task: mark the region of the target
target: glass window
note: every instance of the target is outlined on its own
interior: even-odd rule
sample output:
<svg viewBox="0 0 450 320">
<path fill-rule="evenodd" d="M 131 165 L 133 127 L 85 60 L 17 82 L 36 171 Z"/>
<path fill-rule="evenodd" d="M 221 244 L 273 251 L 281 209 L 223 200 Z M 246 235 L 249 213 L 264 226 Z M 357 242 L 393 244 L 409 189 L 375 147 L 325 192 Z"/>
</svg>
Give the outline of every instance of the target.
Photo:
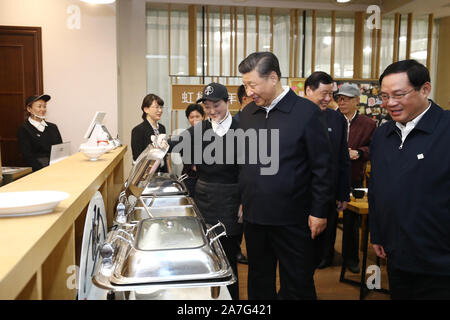
<svg viewBox="0 0 450 320">
<path fill-rule="evenodd" d="M 383 16 L 382 21 L 381 41 L 380 56 L 380 66 L 379 75 L 386 69 L 385 68 L 393 62 L 393 57 L 394 35 L 395 20 L 394 16 Z"/>
<path fill-rule="evenodd" d="M 316 52 L 315 61 L 315 71 L 321 71 L 325 72 L 330 73 L 331 49 L 332 40 L 331 33 L 331 13 L 327 13 L 326 16 L 316 16 L 316 43 L 315 54 Z"/>
<path fill-rule="evenodd" d="M 334 74 L 336 78 L 353 78 L 353 62 L 354 40 L 354 17 L 336 17 L 336 27 L 335 50 L 335 67 L 334 65 L 335 74 Z"/>
</svg>

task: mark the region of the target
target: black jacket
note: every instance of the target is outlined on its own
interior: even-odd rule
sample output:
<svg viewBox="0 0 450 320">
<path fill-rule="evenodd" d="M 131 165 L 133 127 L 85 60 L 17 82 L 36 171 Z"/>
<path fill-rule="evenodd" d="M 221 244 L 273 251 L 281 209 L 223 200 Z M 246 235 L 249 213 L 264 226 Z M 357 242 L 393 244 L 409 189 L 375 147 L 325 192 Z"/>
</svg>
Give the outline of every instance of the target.
<svg viewBox="0 0 450 320">
<path fill-rule="evenodd" d="M 335 198 L 332 200 L 345 201 L 349 201 L 350 185 L 350 160 L 347 141 L 347 122 L 345 118 L 341 113 L 331 109 L 327 108 L 324 110 L 330 139 L 332 147 L 332 155 L 334 187 L 334 192 Z"/>
<path fill-rule="evenodd" d="M 131 145 L 133 157 L 134 162 L 144 150 L 151 142 L 151 136 L 155 134 L 153 129 L 149 121 L 145 120 L 144 121 L 132 129 L 131 140 Z M 166 128 L 161 124 L 159 124 L 159 133 L 166 133 Z"/>
<path fill-rule="evenodd" d="M 234 184 L 238 182 L 239 167 L 237 163 L 237 142 L 234 136 L 234 130 L 238 129 L 238 122 L 233 118 L 229 131 L 221 138 L 213 132 L 212 125 L 209 120 L 204 120 L 182 132 L 182 134 L 176 138 L 169 140 L 170 147 L 169 152 L 180 152 L 183 158 L 184 164 L 195 164 L 196 166 L 198 179 L 207 182 L 211 183 Z M 227 150 L 227 140 L 229 141 L 232 148 Z M 213 156 L 213 159 L 208 159 L 209 154 Z M 174 149 L 178 144 L 178 149 Z"/>
<path fill-rule="evenodd" d="M 241 167 L 239 181 L 244 213 L 244 220 L 252 223 L 266 225 L 287 225 L 298 224 L 307 225 L 309 215 L 322 218 L 327 217 L 333 182 L 331 171 L 331 147 L 326 128 L 324 115 L 314 103 L 298 96 L 291 89 L 280 102 L 266 115 L 266 111 L 252 102 L 240 113 L 240 127 L 250 135 L 255 133 L 258 141 L 245 144 L 245 163 Z M 263 175 L 261 169 L 270 167 L 275 168 L 278 159 L 278 169 L 273 175 Z M 268 140 L 268 150 L 258 148 L 260 143 L 264 144 L 263 139 Z M 257 156 L 256 164 L 252 161 L 251 156 Z M 272 161 L 268 165 L 267 157 L 272 157 Z M 280 139 L 276 139 L 278 131 Z M 253 150 L 257 150 L 255 155 Z"/>
<path fill-rule="evenodd" d="M 383 246 L 392 267 L 405 271 L 438 275 L 450 275 L 450 111 L 445 111 L 432 102 L 431 107 L 423 116 L 416 126 L 409 134 L 401 147 L 400 131 L 392 120 L 380 126 L 373 135 L 371 146 L 371 175 L 369 186 L 369 214 L 371 242 Z"/>
<path fill-rule="evenodd" d="M 35 171 L 40 169 L 47 165 L 50 158 L 51 146 L 53 145 L 62 143 L 62 139 L 59 131 L 56 125 L 47 121 L 47 125 L 48 125 L 42 133 L 27 120 L 18 128 L 18 140 L 21 153 L 22 153 L 23 159 L 26 165 L 32 167 L 32 170 Z"/>
</svg>

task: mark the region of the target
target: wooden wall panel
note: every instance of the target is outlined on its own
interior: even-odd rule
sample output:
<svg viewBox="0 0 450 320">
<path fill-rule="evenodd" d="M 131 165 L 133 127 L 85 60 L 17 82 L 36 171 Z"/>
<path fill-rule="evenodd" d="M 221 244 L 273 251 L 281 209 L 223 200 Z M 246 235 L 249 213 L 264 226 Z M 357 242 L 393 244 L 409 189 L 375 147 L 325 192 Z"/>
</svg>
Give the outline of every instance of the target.
<svg viewBox="0 0 450 320">
<path fill-rule="evenodd" d="M 363 56 L 364 34 L 364 24 L 365 12 L 355 12 L 355 16 L 354 47 L 354 52 L 353 63 L 354 67 L 353 78 L 360 79 L 362 78 L 363 70 Z"/>
<path fill-rule="evenodd" d="M 401 15 L 398 13 L 396 13 L 395 16 L 394 30 L 393 49 L 393 62 L 394 62 L 398 61 L 399 57 L 399 45 L 400 27 L 400 23 Z"/>
<path fill-rule="evenodd" d="M 426 65 L 428 69 L 430 72 L 431 74 L 431 67 L 432 47 L 433 30 L 434 26 L 434 16 L 433 14 L 429 14 L 428 19 L 428 30 L 427 49 L 427 56 Z"/>
<path fill-rule="evenodd" d="M 413 13 L 409 13 L 408 16 L 407 29 L 407 33 L 406 52 L 406 59 L 410 59 L 411 52 L 412 34 L 413 17 Z"/>
<path fill-rule="evenodd" d="M 317 16 L 316 10 L 313 10 L 312 13 L 312 36 L 311 55 L 311 72 L 312 74 L 315 70 L 315 65 L 316 39 L 316 14 Z"/>
<path fill-rule="evenodd" d="M 189 42 L 189 76 L 193 76 L 197 75 L 197 15 L 196 17 L 197 12 L 195 4 L 188 6 L 188 12 L 189 30 L 188 35 L 189 39 L 188 44 Z"/>
</svg>

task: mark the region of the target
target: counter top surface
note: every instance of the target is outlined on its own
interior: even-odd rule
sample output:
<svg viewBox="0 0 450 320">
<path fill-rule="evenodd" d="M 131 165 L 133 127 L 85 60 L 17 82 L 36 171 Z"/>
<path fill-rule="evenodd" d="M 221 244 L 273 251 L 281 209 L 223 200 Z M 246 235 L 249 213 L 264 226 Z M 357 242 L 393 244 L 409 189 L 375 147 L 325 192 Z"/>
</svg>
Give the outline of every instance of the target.
<svg viewBox="0 0 450 320">
<path fill-rule="evenodd" d="M 101 156 L 97 161 L 90 161 L 81 153 L 77 153 L 59 162 L 31 174 L 0 188 L 0 192 L 9 192 L 43 190 L 63 191 L 69 193 L 70 197 L 60 202 L 52 213 L 35 216 L 0 218 L 0 299 L 13 299 L 45 260 L 58 241 L 67 231 L 101 185 L 114 168 L 122 159 L 127 147 L 123 146 Z"/>
</svg>

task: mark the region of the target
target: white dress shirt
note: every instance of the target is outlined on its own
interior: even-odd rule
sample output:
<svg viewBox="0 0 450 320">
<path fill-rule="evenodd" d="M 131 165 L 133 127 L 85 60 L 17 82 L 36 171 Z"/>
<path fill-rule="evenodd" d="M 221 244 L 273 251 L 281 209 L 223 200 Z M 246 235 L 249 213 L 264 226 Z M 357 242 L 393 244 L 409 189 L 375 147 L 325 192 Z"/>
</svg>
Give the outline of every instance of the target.
<svg viewBox="0 0 450 320">
<path fill-rule="evenodd" d="M 48 126 L 44 119 L 39 122 L 35 120 L 30 117 L 29 116 L 28 120 L 38 131 L 42 132 L 44 131 L 46 126 Z"/>
<path fill-rule="evenodd" d="M 266 118 L 268 117 L 268 113 L 275 107 L 280 100 L 282 100 L 285 95 L 289 92 L 290 88 L 289 86 L 283 86 L 283 91 L 279 96 L 275 98 L 269 106 L 265 106 L 263 107 L 266 111 Z"/>
<path fill-rule="evenodd" d="M 415 127 L 419 121 L 420 121 L 424 114 L 428 111 L 431 106 L 431 102 L 430 101 L 428 108 L 415 118 L 404 125 L 399 122 L 396 122 L 396 126 L 400 129 L 402 142 L 400 146 L 400 148 L 402 148 L 405 140 L 406 138 L 409 134 Z"/>
</svg>

